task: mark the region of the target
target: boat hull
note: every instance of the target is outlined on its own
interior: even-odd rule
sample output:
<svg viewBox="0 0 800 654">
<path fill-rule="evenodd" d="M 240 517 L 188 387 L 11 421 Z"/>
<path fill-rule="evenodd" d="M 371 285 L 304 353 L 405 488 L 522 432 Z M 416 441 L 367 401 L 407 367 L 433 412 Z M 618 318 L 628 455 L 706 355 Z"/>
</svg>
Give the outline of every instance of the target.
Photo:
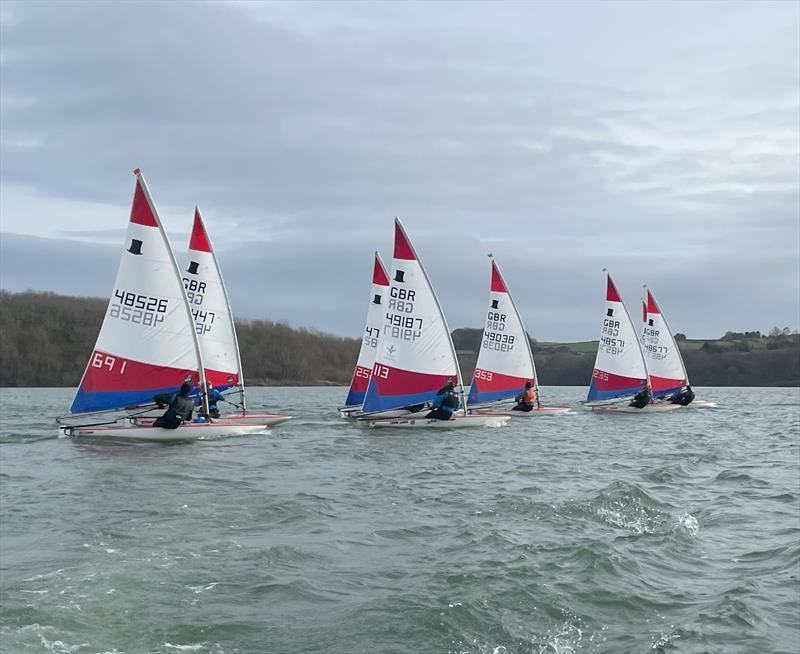
<svg viewBox="0 0 800 654">
<path fill-rule="evenodd" d="M 341 418 L 349 419 L 350 418 L 357 418 L 362 414 L 361 405 L 357 405 L 353 406 L 349 406 L 339 407 L 338 409 Z"/>
<path fill-rule="evenodd" d="M 564 415 L 568 415 L 573 413 L 570 407 L 562 407 L 540 406 L 529 411 L 499 410 L 493 411 L 478 409 L 472 410 L 472 415 L 495 415 L 498 413 L 514 418 L 526 418 Z"/>
<path fill-rule="evenodd" d="M 360 420 L 375 420 L 391 418 L 410 417 L 410 416 L 419 417 L 423 417 L 432 410 L 428 407 L 420 412 L 412 412 L 406 409 L 401 408 L 375 412 L 369 414 L 365 414 L 360 410 L 350 412 L 346 414 L 344 411 L 340 410 L 342 417 L 347 418 L 352 418 Z"/>
<path fill-rule="evenodd" d="M 253 425 L 274 426 L 282 423 L 291 420 L 292 416 L 279 414 L 261 413 L 252 413 L 248 412 L 247 414 L 233 414 L 223 415 L 217 420 L 245 425 Z"/>
<path fill-rule="evenodd" d="M 263 425 L 247 425 L 232 423 L 190 423 L 184 424 L 176 429 L 167 429 L 140 424 L 113 426 L 79 426 L 62 428 L 65 435 L 75 437 L 85 437 L 160 442 L 182 442 L 196 440 L 201 438 L 210 439 L 223 437 L 256 434 L 263 432 Z"/>
<path fill-rule="evenodd" d="M 679 409 L 682 407 L 680 405 L 668 403 L 658 403 L 656 404 L 649 404 L 642 408 L 638 408 L 627 404 L 591 405 L 584 405 L 585 409 L 601 413 L 629 413 L 633 414 L 646 413 L 657 413 Z"/>
<path fill-rule="evenodd" d="M 672 405 L 684 409 L 691 409 L 714 408 L 718 406 L 717 402 L 702 400 L 694 400 L 688 405 Z M 664 402 L 664 404 L 672 404 L 668 402 Z"/>
<path fill-rule="evenodd" d="M 507 423 L 510 418 L 504 414 L 479 415 L 471 414 L 464 416 L 457 416 L 449 420 L 442 420 L 419 417 L 386 418 L 367 421 L 367 425 L 371 428 L 423 429 L 451 429 L 485 427 L 498 427 Z"/>
<path fill-rule="evenodd" d="M 705 408 L 714 408 L 718 406 L 717 402 L 702 400 L 693 400 L 690 404 L 685 406 L 681 406 L 681 408 L 689 409 L 696 408 L 694 409 Z"/>
<path fill-rule="evenodd" d="M 269 414 L 249 413 L 245 414 L 236 414 L 222 415 L 217 419 L 212 419 L 211 424 L 218 425 L 222 423 L 229 423 L 233 425 L 260 426 L 262 429 L 267 427 L 274 426 L 287 421 L 291 419 L 291 416 L 279 414 Z M 151 416 L 144 416 L 131 419 L 131 423 L 137 426 L 150 427 L 156 418 Z"/>
</svg>

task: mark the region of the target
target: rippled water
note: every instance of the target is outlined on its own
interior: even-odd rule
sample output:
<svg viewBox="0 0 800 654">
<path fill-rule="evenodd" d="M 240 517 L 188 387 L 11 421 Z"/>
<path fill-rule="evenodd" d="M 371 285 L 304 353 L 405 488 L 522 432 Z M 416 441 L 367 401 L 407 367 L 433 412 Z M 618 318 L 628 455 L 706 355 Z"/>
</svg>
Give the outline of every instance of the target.
<svg viewBox="0 0 800 654">
<path fill-rule="evenodd" d="M 721 408 L 648 415 L 576 415 L 513 421 L 508 428 L 429 433 L 368 431 L 337 417 L 334 408 L 345 395 L 342 389 L 251 389 L 251 404 L 289 412 L 299 417 L 265 435 L 177 445 L 100 443 L 57 438 L 52 418 L 70 404 L 71 389 L 2 390 L 0 541 L 1 585 L 0 652 L 224 653 L 476 653 L 799 652 L 800 646 L 800 392 L 796 389 L 703 389 L 697 397 L 719 401 Z M 584 388 L 543 389 L 550 403 L 578 401 Z"/>
</svg>

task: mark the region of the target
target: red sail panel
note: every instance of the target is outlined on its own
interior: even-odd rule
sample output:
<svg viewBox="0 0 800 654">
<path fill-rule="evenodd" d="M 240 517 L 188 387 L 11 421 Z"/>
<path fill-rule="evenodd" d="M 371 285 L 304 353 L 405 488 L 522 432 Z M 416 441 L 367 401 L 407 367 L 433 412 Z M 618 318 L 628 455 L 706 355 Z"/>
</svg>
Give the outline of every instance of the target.
<svg viewBox="0 0 800 654">
<path fill-rule="evenodd" d="M 395 259 L 408 260 L 416 260 L 416 256 L 399 221 L 395 219 L 395 229 L 394 256 Z"/>
<path fill-rule="evenodd" d="M 492 261 L 491 292 L 495 292 L 508 293 L 507 288 L 503 279 L 494 261 Z"/>
<path fill-rule="evenodd" d="M 198 208 L 195 209 L 194 221 L 189 246 L 190 250 L 205 252 L 212 252 L 211 246 Z"/>
<path fill-rule="evenodd" d="M 621 298 L 619 293 L 610 275 L 607 275 L 607 288 L 606 301 L 621 302 Z"/>
<path fill-rule="evenodd" d="M 155 217 L 143 190 L 141 179 L 137 177 L 137 181 L 134 194 L 130 217 L 130 222 L 151 227 L 157 227 L 158 225 Z"/>
</svg>

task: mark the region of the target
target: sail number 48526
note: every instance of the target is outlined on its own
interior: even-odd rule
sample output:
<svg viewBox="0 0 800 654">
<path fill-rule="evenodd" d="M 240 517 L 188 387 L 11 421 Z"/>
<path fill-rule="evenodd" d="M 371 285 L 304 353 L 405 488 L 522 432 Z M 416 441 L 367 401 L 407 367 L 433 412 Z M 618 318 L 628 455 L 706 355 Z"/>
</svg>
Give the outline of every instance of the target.
<svg viewBox="0 0 800 654">
<path fill-rule="evenodd" d="M 164 315 L 167 311 L 168 299 L 160 298 L 115 289 L 109 311 L 110 317 L 146 326 L 154 326 L 164 321 Z"/>
</svg>

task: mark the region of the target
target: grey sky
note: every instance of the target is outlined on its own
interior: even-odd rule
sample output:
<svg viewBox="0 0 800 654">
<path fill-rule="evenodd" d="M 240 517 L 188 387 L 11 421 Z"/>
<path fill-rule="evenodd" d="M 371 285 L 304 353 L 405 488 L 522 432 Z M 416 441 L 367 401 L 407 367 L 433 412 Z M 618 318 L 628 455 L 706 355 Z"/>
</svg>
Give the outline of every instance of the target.
<svg viewBox="0 0 800 654">
<path fill-rule="evenodd" d="M 674 329 L 699 337 L 800 322 L 800 3 L 687 3 L 127 3 L 1 3 L 0 8 L 0 285 L 106 297 L 111 289 L 133 189 L 132 167 L 141 166 L 176 250 L 185 249 L 194 203 L 201 206 L 238 316 L 279 319 L 340 334 L 357 335 L 362 329 L 373 249 L 390 254 L 393 215 L 401 215 L 443 303 L 451 327 L 480 325 L 488 288 L 488 251 L 495 254 L 531 333 L 545 340 L 596 339 L 603 289 L 600 268 L 610 268 L 633 313 L 644 282 L 650 284 Z"/>
</svg>

